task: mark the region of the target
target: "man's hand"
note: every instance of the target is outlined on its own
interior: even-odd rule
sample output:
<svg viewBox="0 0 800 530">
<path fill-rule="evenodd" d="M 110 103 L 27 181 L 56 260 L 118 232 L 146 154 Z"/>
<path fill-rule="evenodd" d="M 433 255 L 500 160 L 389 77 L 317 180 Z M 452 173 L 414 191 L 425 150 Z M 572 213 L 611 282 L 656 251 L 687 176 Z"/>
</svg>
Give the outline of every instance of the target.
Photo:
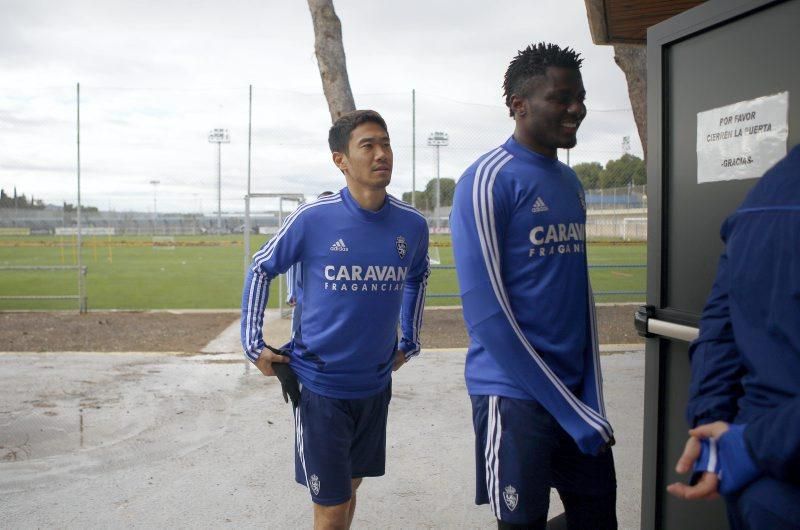
<svg viewBox="0 0 800 530">
<path fill-rule="evenodd" d="M 676 471 L 681 474 L 691 471 L 701 452 L 701 439 L 711 438 L 718 439 L 730 428 L 727 422 L 718 421 L 710 424 L 703 425 L 689 431 L 690 437 L 687 441 L 683 453 L 676 464 Z M 674 496 L 688 500 L 703 499 L 713 499 L 718 497 L 719 478 L 716 473 L 704 472 L 698 482 L 693 486 L 677 482 L 667 486 L 667 491 Z"/>
<path fill-rule="evenodd" d="M 400 350 L 396 350 L 393 365 L 393 371 L 397 371 L 401 366 L 407 362 L 405 356 L 405 352 Z"/>
<path fill-rule="evenodd" d="M 268 349 L 266 347 L 261 353 L 255 364 L 264 376 L 274 376 L 276 375 L 272 367 L 272 363 L 290 363 L 290 357 L 273 353 Z"/>
</svg>

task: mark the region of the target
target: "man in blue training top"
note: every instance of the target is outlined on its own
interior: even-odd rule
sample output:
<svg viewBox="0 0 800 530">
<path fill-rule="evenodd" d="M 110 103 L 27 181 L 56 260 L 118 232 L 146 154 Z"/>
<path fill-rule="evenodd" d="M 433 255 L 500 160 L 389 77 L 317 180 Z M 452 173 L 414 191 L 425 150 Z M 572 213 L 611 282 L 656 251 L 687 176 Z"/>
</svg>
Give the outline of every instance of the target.
<svg viewBox="0 0 800 530">
<path fill-rule="evenodd" d="M 722 225 L 721 236 L 726 246 L 719 263 L 716 279 L 701 318 L 699 335 L 689 349 L 692 371 L 687 417 L 692 430 L 676 469 L 680 474 L 694 469 L 694 485 L 674 483 L 667 490 L 675 496 L 687 499 L 715 498 L 721 493 L 726 501 L 731 529 L 800 529 L 800 146 L 795 146 L 786 157 L 767 172 L 749 194 L 743 203 Z"/>
<path fill-rule="evenodd" d="M 349 113 L 336 120 L 328 135 L 334 163 L 344 174 L 347 186 L 336 193 L 300 207 L 287 218 L 278 233 L 256 253 L 243 286 L 241 337 L 246 355 L 265 376 L 275 375 L 272 363 L 288 363 L 303 387 L 295 413 L 295 481 L 307 487 L 314 505 L 314 528 L 350 528 L 356 504 L 355 493 L 363 477 L 384 475 L 385 464 L 386 423 L 391 392 L 391 373 L 420 352 L 419 338 L 428 273 L 428 228 L 424 217 L 416 210 L 386 193 L 392 170 L 392 152 L 386 124 L 378 113 L 366 110 Z M 301 262 L 303 288 L 300 321 L 285 356 L 269 352 L 262 336 L 263 314 L 271 279 Z M 398 342 L 397 330 L 399 320 L 402 336 Z"/>
<path fill-rule="evenodd" d="M 504 80 L 505 101 L 515 122 L 515 132 L 504 144 L 485 155 L 468 168 L 457 183 L 451 219 L 453 247 L 466 325 L 471 339 L 464 372 L 472 404 L 476 442 L 477 504 L 489 504 L 500 528 L 546 528 L 550 488 L 556 487 L 564 504 L 569 529 L 616 529 L 616 481 L 611 449 L 613 435 L 603 404 L 593 297 L 589 283 L 586 258 L 584 193 L 575 173 L 557 160 L 557 149 L 576 146 L 576 132 L 586 114 L 579 55 L 570 49 L 542 43 L 522 49 L 509 65 Z"/>
</svg>

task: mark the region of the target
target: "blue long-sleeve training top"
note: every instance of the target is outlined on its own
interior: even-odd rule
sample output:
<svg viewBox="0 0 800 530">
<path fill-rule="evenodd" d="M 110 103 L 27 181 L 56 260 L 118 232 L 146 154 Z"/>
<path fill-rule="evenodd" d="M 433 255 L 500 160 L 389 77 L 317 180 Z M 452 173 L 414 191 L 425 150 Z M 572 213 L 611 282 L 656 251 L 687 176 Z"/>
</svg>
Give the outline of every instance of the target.
<svg viewBox="0 0 800 530">
<path fill-rule="evenodd" d="M 329 397 L 350 399 L 370 396 L 382 390 L 388 383 L 396 349 L 402 350 L 409 359 L 420 351 L 419 339 L 429 267 L 428 260 L 428 228 L 424 217 L 409 205 L 389 195 L 380 211 L 374 212 L 362 209 L 350 194 L 346 187 L 339 192 L 300 207 L 288 217 L 278 233 L 256 253 L 244 283 L 242 306 L 241 339 L 246 356 L 253 362 L 257 359 L 265 345 L 262 328 L 270 281 L 297 262 L 301 262 L 303 283 L 301 322 L 290 344 L 291 366 L 301 383 L 314 392 Z M 398 344 L 398 321 L 402 336 Z"/>
<path fill-rule="evenodd" d="M 741 426 L 723 436 L 743 439 L 744 443 L 731 441 L 734 456 L 720 462 L 721 466 L 753 463 L 755 472 L 800 485 L 800 146 L 795 146 L 784 159 L 767 172 L 751 191 L 743 203 L 723 224 L 720 234 L 726 246 L 719 263 L 716 279 L 701 318 L 699 335 L 690 348 L 692 375 L 686 420 L 693 426 L 720 420 Z M 734 490 L 756 476 L 750 472 L 745 479 L 727 489 Z"/>
<path fill-rule="evenodd" d="M 496 395 L 538 401 L 550 412 L 586 453 L 596 453 L 613 439 L 612 429 L 605 418 L 594 314 L 594 304 L 588 278 L 585 242 L 585 202 L 583 190 L 575 174 L 568 166 L 523 147 L 511 137 L 505 144 L 480 158 L 468 168 L 457 183 L 451 219 L 453 246 L 465 321 L 471 338 L 464 372 L 470 395 Z"/>
</svg>

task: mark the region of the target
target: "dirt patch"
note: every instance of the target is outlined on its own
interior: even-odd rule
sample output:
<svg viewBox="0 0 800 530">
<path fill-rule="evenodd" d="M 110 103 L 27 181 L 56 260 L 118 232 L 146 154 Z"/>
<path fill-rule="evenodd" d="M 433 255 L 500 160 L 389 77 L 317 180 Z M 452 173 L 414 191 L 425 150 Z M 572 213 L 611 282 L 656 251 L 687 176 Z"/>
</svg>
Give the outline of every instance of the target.
<svg viewBox="0 0 800 530">
<path fill-rule="evenodd" d="M 467 347 L 469 342 L 467 333 L 463 321 L 461 309 L 434 309 L 425 311 L 421 338 L 423 347 L 434 348 L 455 348 Z M 598 332 L 600 344 L 623 344 L 644 343 L 644 339 L 638 336 L 633 325 L 633 316 L 637 306 L 630 305 L 597 306 Z"/>
<path fill-rule="evenodd" d="M 462 348 L 468 346 L 469 340 L 460 309 L 431 309 L 424 311 L 421 341 L 423 348 Z"/>
<path fill-rule="evenodd" d="M 83 315 L 75 313 L 54 312 L 50 313 L 0 313 L 0 351 L 26 351 L 37 352 L 60 351 L 138 351 L 153 352 L 166 351 L 196 353 L 239 317 L 234 313 L 190 313 L 186 314 L 135 312 L 93 312 Z M 461 309 L 428 309 L 424 316 L 422 342 L 425 348 L 462 348 L 468 346 L 468 336 L 463 323 Z M 617 344 L 644 343 L 636 333 L 632 324 L 635 305 L 599 306 L 597 311 L 601 344 Z M 287 337 L 289 333 L 287 320 L 284 326 Z"/>
<path fill-rule="evenodd" d="M 634 325 L 634 315 L 640 304 L 635 304 L 631 305 L 613 305 L 597 307 L 598 332 L 599 338 L 601 344 L 645 344 L 645 339 L 637 334 Z"/>
<path fill-rule="evenodd" d="M 128 351 L 158 352 L 162 351 L 197 352 L 239 317 L 234 313 L 195 313 L 185 314 L 138 312 L 92 312 L 81 315 L 75 313 L 59 312 L 37 313 L 0 313 L 0 351 L 24 351 L 37 352 L 60 351 L 105 351 L 109 352 Z"/>
</svg>

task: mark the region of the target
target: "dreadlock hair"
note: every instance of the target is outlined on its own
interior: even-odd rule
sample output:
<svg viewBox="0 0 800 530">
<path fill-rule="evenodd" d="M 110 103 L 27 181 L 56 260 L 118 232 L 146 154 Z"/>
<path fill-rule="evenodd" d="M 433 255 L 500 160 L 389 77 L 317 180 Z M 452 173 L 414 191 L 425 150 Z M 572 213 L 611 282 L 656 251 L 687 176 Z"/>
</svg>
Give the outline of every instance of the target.
<svg viewBox="0 0 800 530">
<path fill-rule="evenodd" d="M 523 96 L 529 96 L 532 88 L 528 82 L 532 77 L 545 75 L 547 67 L 564 67 L 578 71 L 583 60 L 574 49 L 567 47 L 563 49 L 555 44 L 541 42 L 519 51 L 515 58 L 511 61 L 505 74 L 503 86 L 506 105 L 509 109 L 510 117 L 515 116 L 511 108 L 511 99 L 512 95 Z"/>
<path fill-rule="evenodd" d="M 331 152 L 338 152 L 348 154 L 348 145 L 350 140 L 350 136 L 353 130 L 363 123 L 372 122 L 376 123 L 382 127 L 388 134 L 388 129 L 386 123 L 379 113 L 373 110 L 357 110 L 344 114 L 337 119 L 332 126 L 329 131 L 328 141 Z"/>
</svg>

